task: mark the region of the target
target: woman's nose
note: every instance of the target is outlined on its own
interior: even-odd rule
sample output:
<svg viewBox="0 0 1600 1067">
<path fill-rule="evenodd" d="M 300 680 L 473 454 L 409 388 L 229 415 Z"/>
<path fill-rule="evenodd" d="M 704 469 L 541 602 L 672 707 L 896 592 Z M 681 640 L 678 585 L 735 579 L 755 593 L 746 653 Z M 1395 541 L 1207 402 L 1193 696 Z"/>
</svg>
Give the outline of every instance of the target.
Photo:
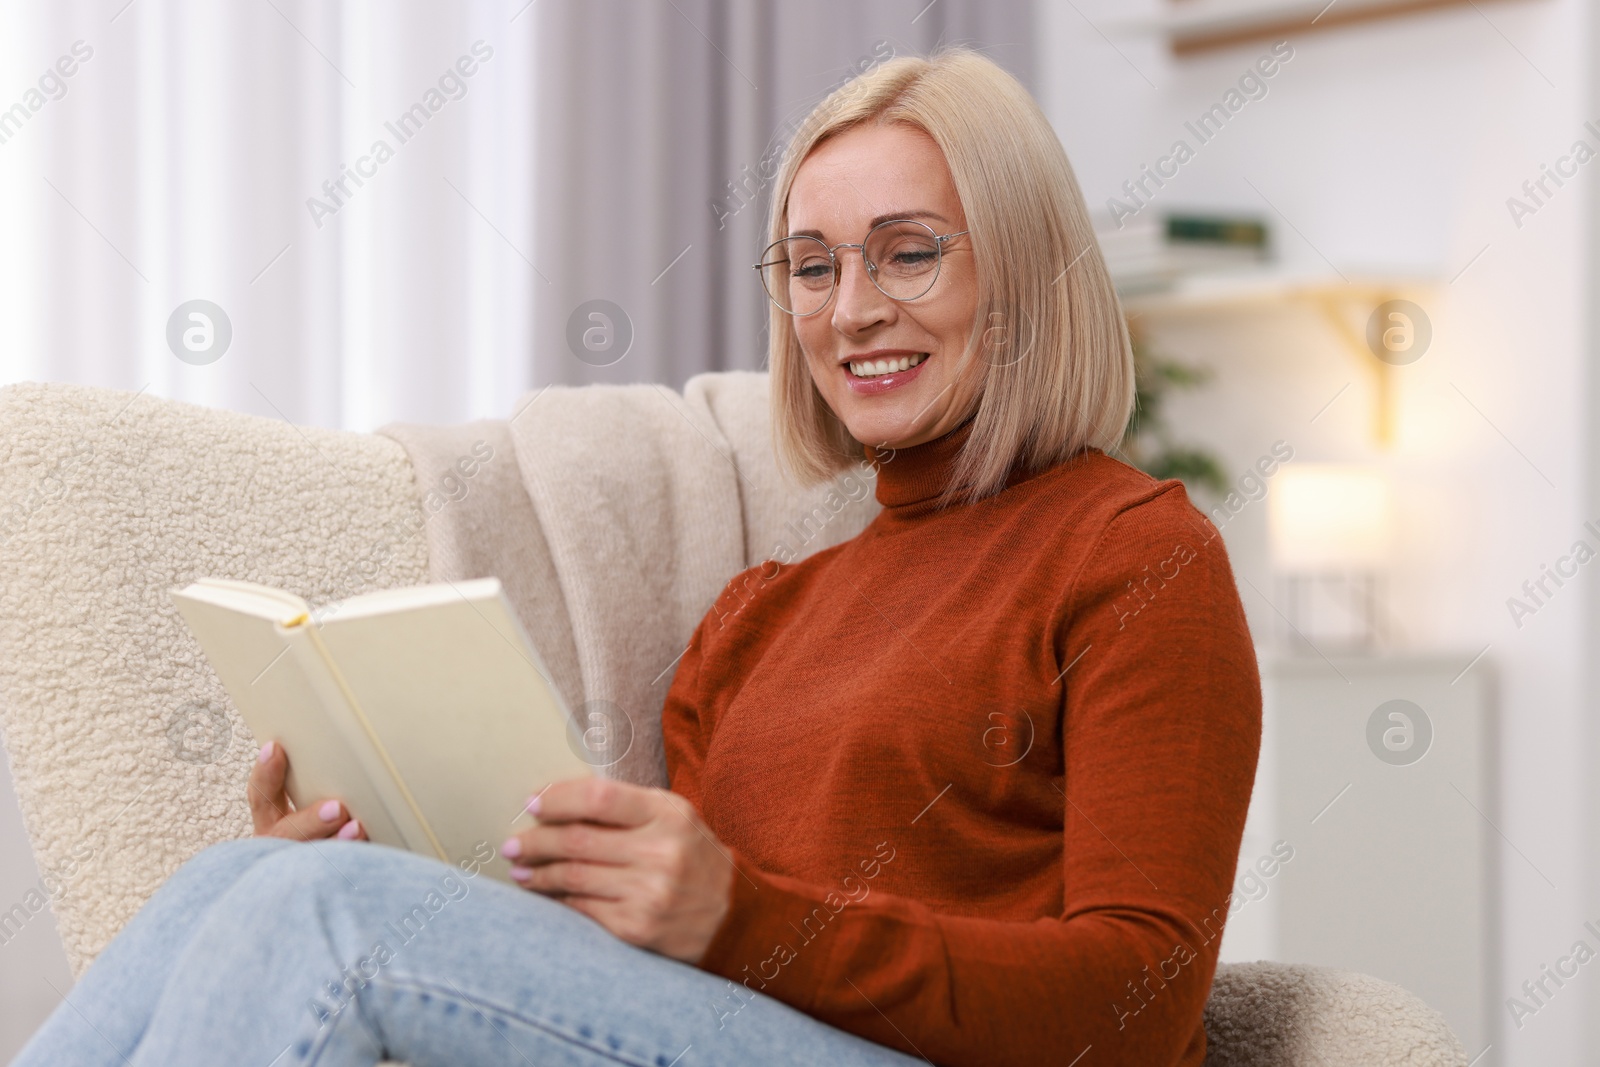
<svg viewBox="0 0 1600 1067">
<path fill-rule="evenodd" d="M 835 295 L 834 326 L 844 332 L 855 332 L 893 315 L 887 306 L 893 302 L 878 289 L 872 280 L 864 258 L 859 249 L 840 249 L 843 256 Z"/>
</svg>

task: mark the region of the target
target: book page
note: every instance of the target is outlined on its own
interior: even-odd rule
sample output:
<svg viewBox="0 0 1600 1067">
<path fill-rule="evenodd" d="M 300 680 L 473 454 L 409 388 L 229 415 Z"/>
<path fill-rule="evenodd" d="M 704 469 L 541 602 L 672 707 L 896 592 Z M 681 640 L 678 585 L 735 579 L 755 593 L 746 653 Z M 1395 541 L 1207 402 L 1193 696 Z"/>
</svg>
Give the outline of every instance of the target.
<svg viewBox="0 0 1600 1067">
<path fill-rule="evenodd" d="M 506 835 L 531 823 L 523 810 L 527 798 L 554 780 L 590 775 L 592 771 L 569 738 L 567 709 L 495 579 L 439 585 L 440 595 L 412 595 L 418 605 L 377 612 L 340 612 L 335 604 L 323 616 L 317 632 L 452 863 L 481 851 L 484 843 L 496 850 Z M 497 856 L 484 869 L 504 879 L 509 865 Z M 388 598 L 392 607 L 406 598 Z"/>
<path fill-rule="evenodd" d="M 288 751 L 291 766 L 285 789 L 298 808 L 326 798 L 340 798 L 363 823 L 371 840 L 406 848 L 402 827 L 410 814 L 392 812 L 392 799 L 381 786 L 383 772 L 376 781 L 370 773 L 381 766 L 346 709 L 307 633 L 297 628 L 284 628 L 276 619 L 212 601 L 232 599 L 225 594 L 212 598 L 210 590 L 191 588 L 172 592 L 173 599 L 257 741 L 276 740 Z M 295 607 L 287 601 L 277 614 L 292 615 Z"/>
</svg>

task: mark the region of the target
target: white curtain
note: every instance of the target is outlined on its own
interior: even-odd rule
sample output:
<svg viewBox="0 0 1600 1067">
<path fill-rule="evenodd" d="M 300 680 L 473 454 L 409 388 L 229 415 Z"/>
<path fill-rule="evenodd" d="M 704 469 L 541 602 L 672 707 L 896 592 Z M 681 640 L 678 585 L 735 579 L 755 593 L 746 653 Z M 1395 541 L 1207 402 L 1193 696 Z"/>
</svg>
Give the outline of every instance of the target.
<svg viewBox="0 0 1600 1067">
<path fill-rule="evenodd" d="M 509 0 L 477 3 L 147 0 L 46 3 L 0 0 L 0 381 L 53 380 L 112 386 L 311 424 L 366 430 L 391 420 L 447 422 L 505 415 L 518 392 L 548 382 L 682 381 L 698 371 L 763 365 L 765 309 L 754 273 L 772 164 L 794 122 L 831 86 L 886 57 L 956 41 L 977 46 L 1032 83 L 1032 0 L 890 0 L 781 4 L 773 0 Z M 569 341 L 569 329 L 597 299 L 621 309 L 632 343 L 599 359 Z M 211 363 L 222 322 L 207 306 L 212 349 L 180 359 L 169 342 L 169 320 L 204 343 L 204 321 L 187 317 L 196 299 L 219 307 L 232 331 L 228 348 Z"/>
<path fill-rule="evenodd" d="M 318 425 L 368 429 L 394 418 L 447 421 L 506 414 L 509 400 L 545 370 L 531 340 L 535 193 L 535 17 L 505 4 L 330 4 L 274 0 L 227 3 L 99 0 L 75 4 L 7 3 L 1 11 L 0 180 L 0 377 L 113 386 Z M 168 347 L 167 322 L 178 305 L 199 298 L 216 304 L 232 324 L 231 344 L 213 363 L 185 363 Z M 390 129 L 415 104 L 409 123 Z"/>
<path fill-rule="evenodd" d="M 617 366 L 596 369 L 574 359 L 560 367 L 562 382 L 653 380 L 674 385 L 705 369 L 760 369 L 765 359 L 766 302 L 750 265 L 760 257 L 771 176 L 787 137 L 818 99 L 845 79 L 894 55 L 926 52 L 941 43 L 972 45 L 1033 86 L 1035 36 L 1032 0 L 815 0 L 802 4 L 762 0 L 587 0 L 581 3 L 538 0 L 539 112 L 544 190 L 535 220 L 545 249 L 560 256 L 551 284 L 537 287 L 539 334 L 549 346 L 561 346 L 564 324 L 583 300 L 606 299 L 621 307 L 633 324 L 633 349 Z"/>
</svg>

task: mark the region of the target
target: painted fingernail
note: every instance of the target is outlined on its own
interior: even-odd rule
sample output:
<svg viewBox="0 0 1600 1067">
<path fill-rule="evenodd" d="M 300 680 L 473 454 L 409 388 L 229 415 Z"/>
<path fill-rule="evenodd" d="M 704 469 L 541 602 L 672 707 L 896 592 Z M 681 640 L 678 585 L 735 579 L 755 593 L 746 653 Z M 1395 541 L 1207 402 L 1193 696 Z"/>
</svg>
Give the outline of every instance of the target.
<svg viewBox="0 0 1600 1067">
<path fill-rule="evenodd" d="M 501 846 L 501 855 L 507 859 L 515 858 L 521 855 L 522 849 L 521 842 L 517 837 L 513 836 L 508 838 Z"/>
<path fill-rule="evenodd" d="M 336 800 L 328 800 L 323 803 L 318 810 L 319 815 L 323 821 L 334 821 L 339 817 L 340 811 L 340 803 Z"/>
<path fill-rule="evenodd" d="M 353 819 L 340 828 L 336 835 L 339 838 L 348 840 L 355 839 L 359 834 L 361 829 L 359 821 Z"/>
<path fill-rule="evenodd" d="M 519 882 L 525 882 L 531 877 L 532 873 L 531 868 L 523 867 L 512 867 L 510 870 L 510 875 Z"/>
<path fill-rule="evenodd" d="M 258 752 L 257 763 L 265 763 L 273 756 L 274 742 L 268 741 L 261 746 Z"/>
<path fill-rule="evenodd" d="M 540 795 L 533 795 L 528 800 L 525 809 L 529 814 L 536 816 L 540 813 L 541 799 Z"/>
</svg>

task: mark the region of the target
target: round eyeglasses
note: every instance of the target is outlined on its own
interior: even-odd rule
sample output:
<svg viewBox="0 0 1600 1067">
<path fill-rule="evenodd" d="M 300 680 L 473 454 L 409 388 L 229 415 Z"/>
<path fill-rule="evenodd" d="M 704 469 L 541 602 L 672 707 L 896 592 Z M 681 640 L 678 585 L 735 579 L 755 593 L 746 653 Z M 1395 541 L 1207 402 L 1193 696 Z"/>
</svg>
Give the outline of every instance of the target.
<svg viewBox="0 0 1600 1067">
<path fill-rule="evenodd" d="M 887 220 L 873 227 L 861 243 L 830 246 L 812 236 L 787 237 L 768 246 L 754 268 L 759 272 L 768 297 L 780 310 L 801 318 L 820 312 L 831 297 L 843 268 L 834 252 L 844 248 L 860 248 L 869 279 L 885 295 L 898 301 L 915 300 L 930 291 L 939 275 L 944 242 L 970 232 L 966 230 L 940 235 L 923 223 L 912 220 Z"/>
</svg>

